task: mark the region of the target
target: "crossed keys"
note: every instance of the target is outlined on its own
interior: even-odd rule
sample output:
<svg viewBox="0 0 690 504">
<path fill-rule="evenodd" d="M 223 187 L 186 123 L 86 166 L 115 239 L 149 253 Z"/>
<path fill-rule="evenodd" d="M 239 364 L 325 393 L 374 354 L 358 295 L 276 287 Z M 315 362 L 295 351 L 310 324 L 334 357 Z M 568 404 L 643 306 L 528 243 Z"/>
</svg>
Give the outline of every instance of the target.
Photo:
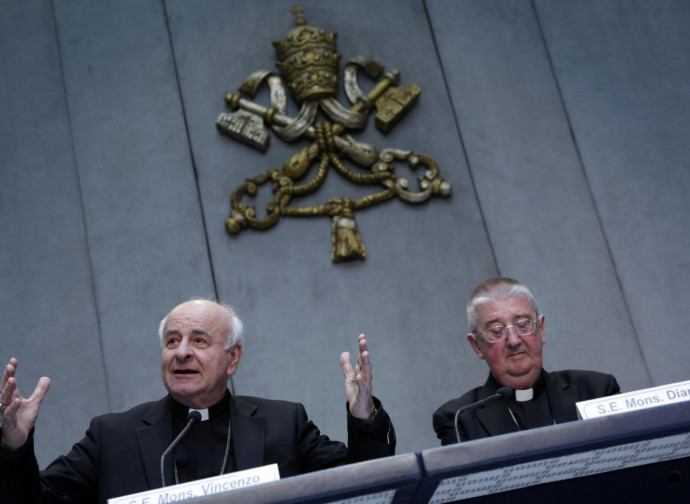
<svg viewBox="0 0 690 504">
<path fill-rule="evenodd" d="M 220 114 L 216 122 L 219 131 L 239 141 L 265 152 L 270 142 L 269 129 L 286 142 L 308 139 L 313 142 L 289 157 L 280 169 L 269 169 L 237 186 L 232 193 L 230 214 L 225 223 L 227 233 L 235 235 L 246 229 L 265 230 L 275 225 L 282 216 L 329 216 L 332 220 L 332 262 L 366 258 L 366 250 L 355 221 L 355 212 L 397 197 L 410 204 L 426 202 L 431 196 L 451 196 L 451 185 L 440 176 L 438 167 L 431 157 L 411 151 L 387 148 L 379 152 L 373 145 L 355 141 L 346 131 L 364 129 L 371 110 L 376 109 L 375 126 L 384 134 L 391 130 L 415 103 L 422 91 L 418 86 L 397 87 L 400 75 L 396 69 L 385 73 L 383 65 L 358 55 L 346 64 L 343 73 L 344 89 L 351 106 L 348 110 L 335 99 L 338 87 L 338 69 L 341 56 L 336 50 L 337 35 L 306 24 L 302 17 L 303 9 L 297 5 L 292 11 L 297 17 L 296 26 L 284 40 L 273 42 L 277 55 L 277 67 L 288 80 L 287 86 L 301 107 L 296 118 L 286 115 L 286 93 L 282 78 L 265 69 L 252 73 L 239 88 L 239 94 L 226 94 L 225 102 L 234 112 Z M 379 191 L 357 199 L 331 198 L 321 205 L 299 206 L 293 204 L 294 200 L 317 191 L 325 179 L 330 167 L 354 184 L 379 186 Z M 246 196 L 256 196 L 260 185 L 271 182 L 273 200 L 266 205 L 266 217 L 258 218 L 255 207 L 241 201 Z M 411 191 L 409 181 L 395 174 L 395 163 L 405 163 L 412 169 L 425 168 L 424 175 L 418 177 L 419 191 Z M 265 107 L 241 95 L 253 98 L 264 82 L 270 87 L 270 107 Z M 378 82 L 364 95 L 356 77 L 361 69 Z M 299 183 L 315 163 L 319 166 L 308 181 Z M 343 163 L 346 158 L 362 168 L 353 171 Z M 330 121 L 316 122 L 319 111 L 327 116 Z"/>
</svg>

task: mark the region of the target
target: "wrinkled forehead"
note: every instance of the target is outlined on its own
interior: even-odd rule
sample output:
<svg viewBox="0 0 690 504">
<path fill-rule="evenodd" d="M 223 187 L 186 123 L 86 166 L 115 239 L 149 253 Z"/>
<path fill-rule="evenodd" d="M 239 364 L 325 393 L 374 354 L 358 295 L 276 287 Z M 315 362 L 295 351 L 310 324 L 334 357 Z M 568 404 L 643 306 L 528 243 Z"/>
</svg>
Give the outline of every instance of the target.
<svg viewBox="0 0 690 504">
<path fill-rule="evenodd" d="M 524 316 L 535 317 L 536 313 L 526 295 L 522 294 L 517 294 L 508 298 L 499 300 L 487 297 L 478 299 L 479 303 L 476 307 L 477 321 L 479 325 L 499 321 L 506 323 L 510 323 L 515 319 Z"/>
<path fill-rule="evenodd" d="M 175 307 L 169 314 L 166 320 L 163 328 L 163 332 L 178 331 L 182 332 L 191 330 L 196 331 L 201 330 L 211 335 L 222 335 L 227 329 L 227 321 L 221 308 L 213 303 L 200 301 L 191 301 Z"/>
</svg>

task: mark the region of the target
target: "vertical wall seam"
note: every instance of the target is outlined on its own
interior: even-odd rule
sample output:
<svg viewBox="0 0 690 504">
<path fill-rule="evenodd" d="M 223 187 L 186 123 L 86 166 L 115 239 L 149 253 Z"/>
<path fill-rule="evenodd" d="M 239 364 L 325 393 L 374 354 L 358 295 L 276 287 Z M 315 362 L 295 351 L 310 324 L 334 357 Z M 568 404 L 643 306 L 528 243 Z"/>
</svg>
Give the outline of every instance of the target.
<svg viewBox="0 0 690 504">
<path fill-rule="evenodd" d="M 549 47 L 546 38 L 535 0 L 531 0 L 532 7 L 553 80 L 555 84 L 559 99 L 566 121 L 571 139 L 576 152 L 577 160 L 584 178 L 590 200 L 593 206 L 596 217 L 606 250 L 613 268 L 617 284 L 620 291 L 625 309 L 633 331 L 633 335 L 635 340 L 648 377 L 651 383 L 653 383 L 652 377 L 632 314 L 630 307 L 614 256 L 597 203 L 595 198 L 581 151 L 564 97 Z"/>
<path fill-rule="evenodd" d="M 92 296 L 96 317 L 96 322 L 98 337 L 98 342 L 103 370 L 104 378 L 104 385 L 106 396 L 106 400 L 108 411 L 112 411 L 112 401 L 109 384 L 108 374 L 103 342 L 103 335 L 101 321 L 101 311 L 99 307 L 96 285 L 96 280 L 90 246 L 85 205 L 84 206 L 83 189 L 80 174 L 79 163 L 77 155 L 70 107 L 67 89 L 67 85 L 62 55 L 62 46 L 60 38 L 56 14 L 55 0 L 50 2 L 52 15 L 58 56 L 58 63 L 63 84 L 63 92 L 74 168 L 77 182 L 79 198 L 79 206 L 81 210 L 83 231 L 86 248 L 87 259 L 90 275 Z"/>
<path fill-rule="evenodd" d="M 501 276 L 500 269 L 488 225 L 483 210 L 473 174 L 472 166 L 468 155 L 458 117 L 457 108 L 454 102 L 446 74 L 438 43 L 435 34 L 431 18 L 427 4 L 427 0 L 422 0 L 429 29 L 440 70 L 442 75 L 443 83 L 451 107 L 453 119 L 470 180 L 472 189 L 490 250 L 497 276 Z"/>
<path fill-rule="evenodd" d="M 194 154 L 188 120 L 184 100 L 173 40 L 166 0 L 161 0 L 165 24 L 172 58 L 174 74 L 178 92 L 180 107 L 182 113 L 185 132 L 188 148 L 196 189 L 198 203 L 202 221 L 202 226 L 213 288 L 215 299 L 219 300 L 219 295 L 209 237 L 208 227 L 203 205 L 203 200 L 199 180 L 199 175 L 197 165 Z M 235 395 L 234 381 L 231 376 L 229 382 L 231 392 Z"/>
</svg>

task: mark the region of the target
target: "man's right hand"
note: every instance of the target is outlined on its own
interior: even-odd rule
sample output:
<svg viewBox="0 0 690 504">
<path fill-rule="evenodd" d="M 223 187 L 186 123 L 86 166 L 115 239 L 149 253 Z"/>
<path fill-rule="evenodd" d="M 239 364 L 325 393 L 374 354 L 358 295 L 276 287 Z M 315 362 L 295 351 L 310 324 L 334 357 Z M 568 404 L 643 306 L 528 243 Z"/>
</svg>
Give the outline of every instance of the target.
<svg viewBox="0 0 690 504">
<path fill-rule="evenodd" d="M 0 387 L 0 404 L 6 406 L 2 415 L 2 437 L 1 441 L 2 447 L 15 451 L 26 443 L 38 417 L 40 406 L 50 386 L 50 380 L 47 376 L 40 378 L 32 395 L 28 398 L 21 397 L 17 385 L 15 375 L 18 364 L 17 358 L 11 358 L 5 369 Z"/>
</svg>

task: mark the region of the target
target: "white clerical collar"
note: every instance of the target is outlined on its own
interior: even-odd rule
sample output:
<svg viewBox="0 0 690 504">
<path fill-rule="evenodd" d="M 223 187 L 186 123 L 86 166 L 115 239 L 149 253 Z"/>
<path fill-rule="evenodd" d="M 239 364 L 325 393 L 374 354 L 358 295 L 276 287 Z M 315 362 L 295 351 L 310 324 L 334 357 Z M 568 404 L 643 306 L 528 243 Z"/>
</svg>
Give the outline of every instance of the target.
<svg viewBox="0 0 690 504">
<path fill-rule="evenodd" d="M 515 391 L 515 400 L 519 402 L 523 402 L 528 401 L 532 399 L 534 395 L 534 391 L 532 387 L 528 389 L 521 390 L 517 389 Z"/>
<path fill-rule="evenodd" d="M 205 421 L 209 419 L 209 412 L 208 408 L 204 409 L 196 409 L 190 408 L 188 412 L 197 411 L 201 414 L 201 421 Z"/>
</svg>

